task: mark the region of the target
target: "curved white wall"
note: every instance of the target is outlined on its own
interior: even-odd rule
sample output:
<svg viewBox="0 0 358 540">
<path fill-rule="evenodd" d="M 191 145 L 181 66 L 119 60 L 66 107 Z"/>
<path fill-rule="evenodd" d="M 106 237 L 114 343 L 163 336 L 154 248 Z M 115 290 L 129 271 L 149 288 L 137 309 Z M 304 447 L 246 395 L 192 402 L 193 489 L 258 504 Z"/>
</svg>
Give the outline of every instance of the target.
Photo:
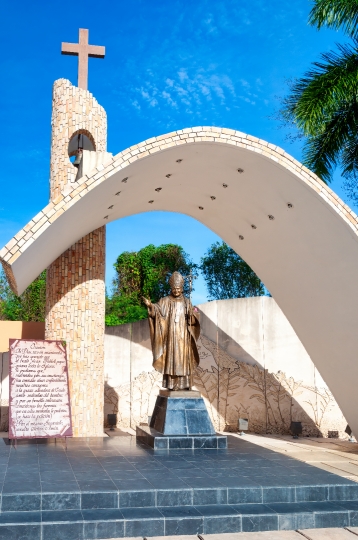
<svg viewBox="0 0 358 540">
<path fill-rule="evenodd" d="M 356 389 L 358 378 L 357 352 L 358 348 L 357 317 L 358 295 L 358 244 L 356 215 L 311 173 L 281 150 L 267 143 L 234 131 L 211 128 L 192 128 L 147 141 L 119 154 L 81 180 L 72 193 L 61 202 L 47 207 L 1 251 L 0 255 L 20 292 L 49 264 L 68 247 L 86 234 L 107 222 L 129 215 L 150 210 L 163 210 L 185 213 L 197 219 L 217 233 L 246 260 L 263 281 L 288 319 L 315 364 L 330 388 L 353 430 L 358 434 L 358 393 Z"/>
</svg>

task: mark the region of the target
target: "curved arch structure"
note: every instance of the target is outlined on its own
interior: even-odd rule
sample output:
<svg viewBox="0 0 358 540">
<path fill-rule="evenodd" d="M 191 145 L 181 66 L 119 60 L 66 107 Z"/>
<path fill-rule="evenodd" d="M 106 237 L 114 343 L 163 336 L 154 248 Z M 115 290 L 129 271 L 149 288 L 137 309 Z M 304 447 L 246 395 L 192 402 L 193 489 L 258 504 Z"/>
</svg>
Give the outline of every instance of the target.
<svg viewBox="0 0 358 540">
<path fill-rule="evenodd" d="M 179 212 L 192 216 L 213 230 L 246 260 L 263 281 L 285 314 L 330 388 L 354 432 L 358 435 L 358 393 L 355 388 L 358 377 L 358 333 L 356 327 L 358 304 L 358 281 L 355 274 L 358 264 L 358 224 L 356 215 L 323 183 L 312 173 L 278 147 L 236 131 L 209 127 L 199 127 L 182 130 L 145 141 L 120 153 L 81 179 L 70 194 L 49 204 L 1 250 L 0 257 L 14 290 L 20 294 L 38 274 L 70 246 L 85 235 L 111 221 L 134 214 L 154 210 Z"/>
</svg>

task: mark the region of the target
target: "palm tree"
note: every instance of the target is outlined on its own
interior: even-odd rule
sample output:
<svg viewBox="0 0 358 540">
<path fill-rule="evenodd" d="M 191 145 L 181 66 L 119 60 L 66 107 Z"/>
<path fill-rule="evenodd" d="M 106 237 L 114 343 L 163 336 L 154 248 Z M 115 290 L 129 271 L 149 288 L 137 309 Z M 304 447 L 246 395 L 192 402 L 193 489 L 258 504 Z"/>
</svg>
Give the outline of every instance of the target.
<svg viewBox="0 0 358 540">
<path fill-rule="evenodd" d="M 352 44 L 338 45 L 338 50 L 321 55 L 320 61 L 314 62 L 310 70 L 305 73 L 303 77 L 293 82 L 289 95 L 284 98 L 281 114 L 285 122 L 293 123 L 306 138 L 303 150 L 303 163 L 327 183 L 331 181 L 334 170 L 337 166 L 341 167 L 349 197 L 358 202 L 358 30 L 358 0 L 314 0 L 314 6 L 309 16 L 309 23 L 319 28 L 328 27 L 345 31 L 353 40 Z"/>
</svg>

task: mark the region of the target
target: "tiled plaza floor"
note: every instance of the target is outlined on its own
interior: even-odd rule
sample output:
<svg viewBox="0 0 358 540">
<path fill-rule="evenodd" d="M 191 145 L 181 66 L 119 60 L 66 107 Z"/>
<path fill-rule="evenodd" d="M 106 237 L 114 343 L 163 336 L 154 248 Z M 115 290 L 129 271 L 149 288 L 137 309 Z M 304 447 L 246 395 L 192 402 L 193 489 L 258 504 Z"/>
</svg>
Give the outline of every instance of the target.
<svg viewBox="0 0 358 540">
<path fill-rule="evenodd" d="M 274 437 L 228 436 L 228 449 L 167 450 L 157 451 L 137 442 L 132 435 L 89 439 L 69 439 L 65 448 L 64 441 L 20 441 L 16 449 L 5 439 L 0 439 L 0 489 L 1 493 L 0 540 L 18 540 L 25 531 L 27 540 L 83 540 L 126 537 L 164 537 L 187 535 L 193 539 L 199 534 L 205 539 L 255 539 L 248 532 L 270 531 L 270 539 L 281 538 L 279 531 L 286 533 L 282 540 L 302 539 L 303 534 L 310 540 L 321 540 L 316 536 L 308 537 L 305 532 L 312 529 L 312 536 L 322 527 L 341 527 L 341 534 L 354 538 L 354 534 L 343 527 L 358 527 L 358 484 L 350 478 L 344 477 L 307 463 L 307 456 L 313 462 L 355 467 L 356 445 L 349 446 L 347 451 L 315 447 L 316 441 L 295 441 Z M 342 474 L 351 474 L 336 467 Z"/>
</svg>

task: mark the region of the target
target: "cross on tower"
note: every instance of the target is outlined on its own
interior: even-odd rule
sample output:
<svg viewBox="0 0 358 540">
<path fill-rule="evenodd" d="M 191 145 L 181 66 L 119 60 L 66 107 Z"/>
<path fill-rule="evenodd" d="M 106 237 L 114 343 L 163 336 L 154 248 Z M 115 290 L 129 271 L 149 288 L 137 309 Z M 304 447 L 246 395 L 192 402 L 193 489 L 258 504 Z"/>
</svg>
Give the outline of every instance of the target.
<svg viewBox="0 0 358 540">
<path fill-rule="evenodd" d="M 87 90 L 88 84 L 88 57 L 104 58 L 105 54 L 105 47 L 101 46 L 89 45 L 88 41 L 89 31 L 88 29 L 79 29 L 79 44 L 62 42 L 62 46 L 61 53 L 65 55 L 78 55 L 78 87 Z"/>
</svg>

